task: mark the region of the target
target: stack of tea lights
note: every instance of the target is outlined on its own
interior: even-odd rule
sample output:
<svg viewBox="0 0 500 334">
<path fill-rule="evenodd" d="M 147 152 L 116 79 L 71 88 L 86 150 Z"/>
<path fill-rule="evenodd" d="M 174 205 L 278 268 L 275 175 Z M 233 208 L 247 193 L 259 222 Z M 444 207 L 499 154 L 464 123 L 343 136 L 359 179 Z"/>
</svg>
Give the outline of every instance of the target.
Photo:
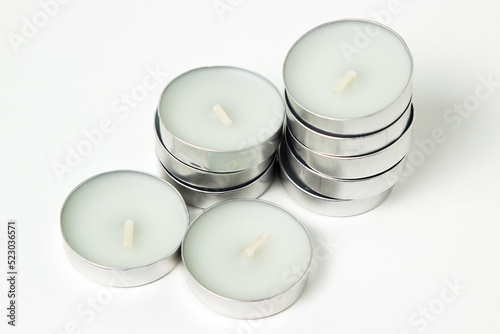
<svg viewBox="0 0 500 334">
<path fill-rule="evenodd" d="M 99 174 L 83 182 L 69 194 L 61 210 L 60 225 L 69 259 L 83 274 L 97 282 L 111 286 L 130 287 L 151 283 L 172 271 L 181 258 L 186 268 L 188 286 L 200 301 L 221 314 L 242 319 L 257 319 L 281 312 L 297 300 L 305 287 L 313 257 L 311 239 L 305 226 L 286 210 L 272 203 L 257 199 L 273 182 L 278 146 L 281 182 L 292 198 L 308 210 L 331 216 L 348 216 L 363 213 L 379 205 L 388 195 L 402 173 L 412 134 L 413 115 L 411 79 L 413 66 L 411 55 L 403 40 L 391 30 L 374 22 L 358 20 L 342 20 L 328 23 L 313 29 L 298 40 L 289 51 L 284 64 L 285 102 L 274 85 L 259 74 L 240 68 L 224 66 L 199 68 L 183 73 L 168 84 L 162 94 L 155 116 L 156 151 L 165 180 L 140 171 L 120 170 Z M 190 225 L 186 203 L 205 209 Z M 282 280 L 288 272 L 294 272 L 292 279 Z M 283 128 L 286 113 L 287 127 Z"/>
<path fill-rule="evenodd" d="M 197 207 L 204 208 L 221 201 L 236 198 L 257 198 L 271 185 L 274 175 L 275 154 L 282 136 L 282 131 L 285 114 L 285 104 L 277 88 L 269 81 L 258 74 L 241 68 L 219 66 L 194 69 L 175 78 L 162 93 L 155 118 L 156 144 L 156 153 L 162 167 L 164 178 L 174 186 L 183 196 L 187 203 Z"/>
<path fill-rule="evenodd" d="M 332 216 L 351 216 L 373 209 L 385 199 L 402 173 L 411 140 L 413 117 L 411 76 L 413 67 L 411 55 L 405 43 L 395 32 L 375 22 L 356 20 L 340 20 L 321 25 L 302 36 L 291 48 L 285 60 L 283 70 L 287 108 L 287 124 L 286 133 L 280 149 L 280 177 L 283 185 L 292 198 L 311 211 Z"/>
</svg>

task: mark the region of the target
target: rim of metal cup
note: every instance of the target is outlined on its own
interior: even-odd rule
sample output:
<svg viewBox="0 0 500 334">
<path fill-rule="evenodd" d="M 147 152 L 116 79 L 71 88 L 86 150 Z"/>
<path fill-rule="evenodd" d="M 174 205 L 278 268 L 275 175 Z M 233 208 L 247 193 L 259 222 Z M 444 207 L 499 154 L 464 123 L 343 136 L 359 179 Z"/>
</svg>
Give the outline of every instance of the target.
<svg viewBox="0 0 500 334">
<path fill-rule="evenodd" d="M 298 141 L 287 128 L 285 139 L 287 143 L 307 166 L 316 171 L 332 177 L 347 179 L 357 179 L 370 177 L 381 173 L 388 170 L 399 162 L 407 153 L 412 140 L 413 126 L 413 113 L 412 111 L 409 123 L 405 131 L 398 139 L 388 146 L 378 151 L 364 155 L 349 157 L 339 157 L 316 152 L 307 147 Z"/>
<path fill-rule="evenodd" d="M 309 211 L 326 216 L 337 217 L 348 217 L 358 215 L 370 211 L 378 206 L 388 197 L 392 190 L 393 186 L 381 193 L 370 197 L 352 200 L 345 200 L 326 197 L 316 194 L 307 190 L 307 187 L 303 185 L 300 181 L 292 178 L 287 169 L 286 162 L 281 159 L 279 161 L 280 168 L 278 174 L 283 187 L 290 197 L 298 204 Z"/>
<path fill-rule="evenodd" d="M 186 232 L 189 225 L 189 212 L 181 194 L 176 188 L 164 180 L 152 174 L 146 172 L 135 170 L 121 169 L 123 170 L 114 170 L 97 174 L 88 178 L 80 183 L 69 193 L 64 202 L 60 214 L 60 229 L 67 255 L 72 265 L 86 277 L 98 283 L 109 286 L 118 287 L 133 287 L 147 284 L 155 281 L 163 277 L 176 267 L 180 259 L 180 248 L 182 240 L 179 241 L 179 245 L 172 251 L 157 261 L 136 267 L 130 267 L 118 268 L 101 265 L 85 258 L 73 249 L 67 240 L 63 232 L 63 225 L 62 214 L 67 203 L 72 194 L 79 188 L 87 182 L 101 175 L 119 172 L 132 172 L 151 176 L 163 182 L 173 189 L 179 196 L 183 205 L 186 216 Z"/>
<path fill-rule="evenodd" d="M 365 178 L 355 179 L 347 179 L 335 178 L 313 170 L 304 164 L 286 144 L 279 148 L 286 151 L 279 155 L 288 161 L 290 174 L 296 179 L 299 179 L 313 191 L 326 197 L 341 199 L 360 199 L 374 196 L 383 192 L 393 186 L 402 174 L 404 169 L 406 156 L 394 166 L 388 170 L 377 175 Z"/>
<path fill-rule="evenodd" d="M 257 165 L 241 171 L 224 173 L 209 172 L 195 168 L 182 162 L 172 155 L 165 147 L 161 141 L 159 133 L 159 118 L 155 113 L 155 125 L 156 133 L 155 148 L 156 154 L 162 165 L 175 177 L 190 186 L 203 188 L 222 189 L 233 188 L 249 182 L 253 180 L 263 173 L 270 165 L 275 157 L 272 155 Z"/>
<path fill-rule="evenodd" d="M 257 199 L 246 199 L 236 198 L 217 203 L 211 206 L 199 214 L 190 225 L 185 235 L 181 248 L 181 253 L 182 261 L 186 270 L 186 280 L 189 287 L 195 296 L 204 304 L 217 313 L 234 318 L 243 319 L 258 319 L 274 315 L 284 310 L 293 304 L 299 298 L 307 283 L 311 263 L 313 255 L 311 238 L 307 229 L 303 223 L 291 213 L 283 207 L 268 201 Z M 190 229 L 201 215 L 208 210 L 216 206 L 232 201 L 239 201 L 237 200 L 253 201 L 257 201 L 273 205 L 283 210 L 291 215 L 303 228 L 309 239 L 311 247 L 311 256 L 307 267 L 303 275 L 290 287 L 284 291 L 271 297 L 257 300 L 239 300 L 226 297 L 213 292 L 206 288 L 194 278 L 185 262 L 184 255 L 184 241 Z"/>
<path fill-rule="evenodd" d="M 276 158 L 275 156 L 271 164 L 260 176 L 248 183 L 236 188 L 228 189 L 218 189 L 210 190 L 193 187 L 176 178 L 159 162 L 162 174 L 167 182 L 174 186 L 181 194 L 187 204 L 200 208 L 205 209 L 213 205 L 226 200 L 236 199 L 240 198 L 253 199 L 257 198 L 263 194 L 270 186 L 274 180 L 274 176 L 276 163 Z"/>
<path fill-rule="evenodd" d="M 393 123 L 384 129 L 374 133 L 351 137 L 341 136 L 337 136 L 323 133 L 310 127 L 302 122 L 289 106 L 286 111 L 287 117 L 287 126 L 295 137 L 303 144 L 312 150 L 320 153 L 337 156 L 358 156 L 375 152 L 383 148 L 392 143 L 400 137 L 406 129 L 413 111 L 413 106 L 411 100 L 403 114 Z M 285 92 L 285 99 L 288 105 L 288 98 Z"/>
<path fill-rule="evenodd" d="M 399 34 L 387 26 L 371 20 L 359 19 L 341 19 L 327 22 L 313 28 L 301 36 L 292 46 L 287 53 L 283 66 L 283 77 L 285 89 L 288 93 L 291 107 L 295 112 L 305 123 L 329 133 L 341 135 L 360 135 L 375 132 L 385 128 L 399 118 L 411 99 L 412 93 L 412 81 L 414 64 L 412 55 L 406 43 Z M 410 76 L 407 84 L 401 93 L 392 103 L 380 110 L 370 115 L 358 118 L 344 119 L 323 116 L 316 113 L 301 105 L 289 92 L 287 88 L 285 69 L 289 55 L 296 45 L 305 37 L 316 30 L 325 26 L 346 21 L 353 21 L 364 22 L 374 24 L 394 34 L 401 42 L 408 54 L 411 66 L 410 71 Z"/>
<path fill-rule="evenodd" d="M 268 138 L 250 147 L 239 150 L 223 151 L 204 148 L 187 142 L 175 136 L 167 129 L 162 120 L 160 111 L 162 98 L 169 86 L 177 79 L 187 74 L 201 69 L 214 68 L 228 68 L 241 70 L 258 76 L 270 84 L 282 101 L 283 116 L 280 124 L 284 123 L 286 107 L 280 92 L 274 84 L 268 79 L 259 73 L 241 67 L 229 66 L 207 66 L 192 69 L 177 76 L 169 82 L 161 93 L 157 109 L 157 114 L 160 120 L 160 137 L 165 148 L 174 156 L 179 160 L 198 169 L 214 172 L 232 172 L 244 170 L 254 166 L 265 160 L 275 153 L 281 138 L 283 127 L 282 125 Z"/>
</svg>

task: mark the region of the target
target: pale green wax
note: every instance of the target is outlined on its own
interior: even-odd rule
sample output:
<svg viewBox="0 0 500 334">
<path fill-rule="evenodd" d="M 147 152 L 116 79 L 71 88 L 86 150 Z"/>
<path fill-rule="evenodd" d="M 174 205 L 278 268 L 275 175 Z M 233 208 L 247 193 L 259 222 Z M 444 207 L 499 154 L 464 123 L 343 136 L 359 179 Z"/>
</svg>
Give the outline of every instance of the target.
<svg viewBox="0 0 500 334">
<path fill-rule="evenodd" d="M 311 261 L 312 249 L 309 235 L 303 226 L 291 214 L 276 206 L 266 202 L 246 200 L 236 200 L 223 203 L 206 211 L 198 217 L 188 231 L 183 246 L 183 254 L 185 263 L 192 276 L 202 285 L 209 290 L 224 297 L 240 300 L 256 300 L 268 298 L 286 290 L 296 283 L 305 273 Z M 243 254 L 246 248 L 262 234 L 269 236 L 256 251 L 252 257 L 247 257 Z"/>
<path fill-rule="evenodd" d="M 290 51 L 284 66 L 284 79 L 289 94 L 303 107 L 319 115 L 340 119 L 361 118 L 375 113 L 388 106 L 398 98 L 410 81 L 412 70 L 411 56 L 400 38 L 389 30 L 369 22 L 359 21 L 340 21 L 324 25 L 314 30 L 302 38 Z M 357 77 L 339 93 L 333 93 L 336 86 L 347 71 L 354 71 Z"/>
<path fill-rule="evenodd" d="M 63 235 L 70 247 L 87 260 L 103 266 L 115 268 L 129 268 L 147 265 L 155 262 L 169 255 L 179 247 L 188 225 L 188 215 L 182 198 L 171 186 L 162 180 L 148 174 L 131 171 L 115 171 L 101 174 L 80 185 L 69 197 L 61 214 L 61 226 Z M 124 226 L 126 219 L 134 222 L 132 248 L 124 248 Z"/>
<path fill-rule="evenodd" d="M 281 127 L 284 117 L 285 107 L 280 93 L 272 83 L 255 73 L 240 68 L 226 67 L 208 67 L 193 70 L 183 74 L 170 83 L 162 95 L 159 108 L 160 118 L 166 129 L 178 138 L 190 144 L 207 149 L 226 151 L 241 150 L 266 141 Z M 214 105 L 220 105 L 225 111 L 233 123 L 228 127 L 212 112 Z"/>
</svg>

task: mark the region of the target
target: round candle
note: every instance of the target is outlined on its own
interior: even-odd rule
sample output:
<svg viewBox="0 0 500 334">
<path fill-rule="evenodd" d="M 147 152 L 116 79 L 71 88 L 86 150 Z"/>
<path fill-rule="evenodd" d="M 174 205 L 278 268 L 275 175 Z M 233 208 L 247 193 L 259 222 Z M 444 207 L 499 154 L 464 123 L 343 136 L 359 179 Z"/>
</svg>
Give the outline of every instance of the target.
<svg viewBox="0 0 500 334">
<path fill-rule="evenodd" d="M 337 119 L 346 119 L 366 117 L 382 110 L 395 101 L 410 83 L 412 72 L 412 59 L 409 51 L 403 40 L 391 30 L 373 22 L 358 20 L 341 20 L 322 25 L 312 30 L 299 39 L 289 52 L 284 64 L 284 78 L 287 92 L 303 108 L 321 116 Z"/>
<path fill-rule="evenodd" d="M 126 269 L 148 266 L 168 257 L 178 250 L 188 225 L 189 219 L 186 206 L 180 194 L 168 183 L 154 176 L 140 172 L 123 170 L 104 173 L 95 176 L 80 184 L 68 197 L 61 211 L 61 227 L 63 236 L 69 247 L 86 261 L 100 267 Z"/>
<path fill-rule="evenodd" d="M 159 105 L 159 113 L 162 124 L 172 135 L 185 142 L 205 149 L 219 151 L 233 151 L 245 149 L 264 142 L 274 135 L 281 128 L 284 117 L 285 106 L 280 94 L 276 87 L 269 81 L 260 75 L 244 69 L 232 67 L 206 67 L 192 70 L 181 75 L 173 80 L 165 89 L 161 97 Z"/>
<path fill-rule="evenodd" d="M 224 298 L 239 301 L 257 301 L 272 298 L 289 289 L 306 276 L 312 257 L 312 248 L 309 236 L 304 226 L 289 213 L 276 205 L 258 200 L 232 200 L 221 203 L 210 208 L 197 217 L 188 230 L 182 248 L 183 260 L 191 276 L 205 289 Z"/>
</svg>

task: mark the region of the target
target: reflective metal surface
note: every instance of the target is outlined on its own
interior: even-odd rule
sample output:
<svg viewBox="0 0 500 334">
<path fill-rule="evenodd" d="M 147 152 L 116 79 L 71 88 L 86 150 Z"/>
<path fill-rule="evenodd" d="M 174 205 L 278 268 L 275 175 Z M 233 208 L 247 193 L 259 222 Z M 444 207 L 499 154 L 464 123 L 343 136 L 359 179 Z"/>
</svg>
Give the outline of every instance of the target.
<svg viewBox="0 0 500 334">
<path fill-rule="evenodd" d="M 326 23 L 314 28 L 300 37 L 290 49 L 285 59 L 283 67 L 283 74 L 285 85 L 291 107 L 295 112 L 303 121 L 311 126 L 322 130 L 328 133 L 340 135 L 361 135 L 376 132 L 387 127 L 399 118 L 410 102 L 412 94 L 412 85 L 413 63 L 411 54 L 404 40 L 395 32 L 391 29 L 379 23 L 373 21 L 357 19 L 350 19 L 346 20 L 339 20 Z M 334 24 L 341 21 L 354 21 L 369 22 L 390 31 L 400 39 L 407 52 L 411 62 L 411 72 L 409 80 L 406 86 L 399 96 L 390 104 L 381 110 L 365 117 L 348 119 L 340 119 L 328 117 L 315 113 L 314 110 L 309 110 L 301 105 L 290 93 L 287 88 L 286 72 L 286 68 L 288 56 L 299 41 L 307 35 L 324 26 Z"/>
<path fill-rule="evenodd" d="M 154 263 L 148 265 L 131 268 L 115 268 L 105 267 L 89 261 L 84 258 L 77 253 L 65 242 L 65 247 L 68 258 L 75 268 L 88 278 L 98 283 L 109 286 L 118 287 L 132 287 L 144 285 L 155 281 L 166 275 L 178 265 L 180 258 L 180 245 L 175 251 L 164 258 Z"/>
<path fill-rule="evenodd" d="M 337 156 L 358 156 L 378 151 L 383 148 L 392 143 L 403 134 L 408 125 L 413 113 L 413 107 L 411 103 L 401 116 L 396 121 L 385 128 L 377 132 L 360 136 L 352 137 L 345 137 L 325 134 L 311 128 L 302 122 L 293 111 L 287 108 L 287 126 L 295 137 L 303 144 L 307 147 L 317 152 Z"/>
<path fill-rule="evenodd" d="M 398 139 L 388 146 L 378 151 L 364 155 L 349 157 L 341 157 L 323 154 L 314 151 L 299 142 L 288 129 L 284 139 L 297 156 L 311 168 L 323 174 L 337 178 L 350 179 L 355 179 L 364 178 L 376 175 L 388 170 L 399 162 L 406 155 L 411 143 L 413 126 L 413 113 L 411 113 L 410 122 L 406 130 Z"/>
<path fill-rule="evenodd" d="M 335 178 L 313 170 L 305 165 L 290 149 L 287 144 L 280 147 L 281 152 L 280 157 L 289 164 L 289 174 L 295 179 L 301 180 L 303 184 L 307 185 L 310 189 L 318 194 L 328 197 L 342 199 L 358 199 L 370 197 L 377 195 L 385 191 L 394 185 L 404 170 L 405 162 L 404 158 L 390 169 L 378 175 L 366 178 L 358 179 L 345 179 Z"/>
<path fill-rule="evenodd" d="M 264 172 L 270 165 L 274 159 L 274 154 L 257 165 L 241 171 L 224 173 L 220 173 L 210 172 L 194 168 L 182 162 L 174 157 L 162 144 L 159 134 L 159 119 L 156 113 L 155 118 L 156 139 L 155 148 L 156 154 L 161 163 L 168 171 L 172 175 L 183 182 L 193 187 L 217 189 L 222 189 L 233 188 L 248 183 L 256 178 Z"/>
<path fill-rule="evenodd" d="M 271 134 L 262 142 L 250 147 L 241 150 L 229 151 L 220 151 L 203 148 L 186 142 L 172 134 L 165 125 L 159 112 L 161 105 L 161 97 L 158 105 L 157 114 L 160 120 L 160 137 L 163 144 L 168 151 L 179 160 L 195 168 L 212 172 L 230 172 L 241 171 L 256 166 L 267 159 L 274 154 L 279 144 L 282 134 L 282 127 L 280 126 L 277 131 Z M 282 96 L 273 83 L 258 73 L 242 69 L 259 76 L 268 82 L 276 89 L 278 95 Z M 284 115 L 285 105 L 283 101 L 283 115 L 281 121 L 283 124 L 285 116 Z M 230 67 L 228 66 L 215 66 L 218 67 Z M 178 78 L 173 78 L 172 82 Z M 168 89 L 168 84 L 164 91 Z M 180 75 L 181 76 L 189 72 L 187 72 Z"/>
<path fill-rule="evenodd" d="M 345 217 L 357 215 L 364 213 L 373 209 L 382 203 L 392 191 L 392 187 L 379 194 L 366 198 L 351 200 L 344 200 L 325 197 L 317 194 L 313 192 L 299 180 L 295 179 L 290 175 L 290 171 L 287 162 L 280 159 L 279 178 L 285 190 L 293 200 L 306 209 L 312 212 L 327 216 L 340 217 Z"/>
<path fill-rule="evenodd" d="M 85 258 L 75 251 L 68 243 L 63 232 L 62 234 L 65 248 L 68 258 L 75 268 L 88 278 L 98 283 L 110 286 L 119 287 L 132 287 L 147 284 L 157 280 L 169 273 L 178 263 L 180 259 L 180 254 L 181 240 L 179 240 L 179 245 L 170 254 L 166 254 L 163 258 L 155 262 L 141 266 L 126 268 L 116 268 L 103 266 L 93 262 Z M 68 200 L 76 189 L 93 178 L 102 174 L 98 174 L 80 183 L 67 197 L 61 209 L 60 221 L 61 233 L 63 224 L 62 214 Z M 189 222 L 189 214 L 186 206 L 183 201 L 186 217 L 186 227 Z M 147 174 L 157 178 L 159 177 L 140 171 L 132 171 L 139 173 Z"/>
<path fill-rule="evenodd" d="M 303 275 L 297 279 L 296 283 L 286 290 L 269 298 L 257 300 L 241 300 L 231 299 L 212 292 L 199 283 L 191 274 L 184 258 L 184 242 L 182 245 L 182 258 L 186 271 L 186 278 L 188 286 L 196 297 L 204 304 L 216 312 L 230 317 L 242 319 L 256 319 L 271 316 L 284 310 L 290 306 L 299 298 L 307 283 L 309 267 L 312 260 L 313 251 L 307 265 L 307 269 Z M 202 212 L 198 217 L 194 219 L 190 226 L 192 226 L 196 223 L 196 219 L 204 213 Z M 190 232 L 188 228 L 186 235 Z M 306 228 L 303 229 L 308 233 Z"/>
<path fill-rule="evenodd" d="M 162 176 L 165 180 L 171 184 L 180 192 L 187 204 L 203 209 L 222 201 L 231 199 L 244 198 L 255 199 L 264 193 L 272 183 L 275 175 L 275 159 L 264 173 L 249 183 L 240 187 L 229 189 L 223 189 L 213 190 L 196 188 L 184 183 L 170 174 L 160 162 L 159 164 L 161 168 Z"/>
</svg>

